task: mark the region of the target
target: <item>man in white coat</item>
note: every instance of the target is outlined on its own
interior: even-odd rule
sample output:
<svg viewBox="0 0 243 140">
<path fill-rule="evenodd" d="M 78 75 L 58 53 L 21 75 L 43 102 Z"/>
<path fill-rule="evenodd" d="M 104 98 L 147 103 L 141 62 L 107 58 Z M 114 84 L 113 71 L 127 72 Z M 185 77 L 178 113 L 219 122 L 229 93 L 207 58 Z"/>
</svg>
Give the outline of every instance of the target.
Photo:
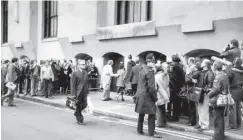
<svg viewBox="0 0 243 140">
<path fill-rule="evenodd" d="M 110 91 L 111 79 L 112 75 L 113 77 L 117 77 L 118 76 L 117 74 L 113 74 L 112 64 L 113 66 L 113 63 L 114 65 L 113 60 L 109 60 L 107 64 L 107 66 L 106 64 L 103 68 L 102 79 L 101 78 L 102 82 L 102 85 L 104 90 L 103 93 L 103 101 L 107 101 L 112 100 L 110 97 Z"/>
</svg>

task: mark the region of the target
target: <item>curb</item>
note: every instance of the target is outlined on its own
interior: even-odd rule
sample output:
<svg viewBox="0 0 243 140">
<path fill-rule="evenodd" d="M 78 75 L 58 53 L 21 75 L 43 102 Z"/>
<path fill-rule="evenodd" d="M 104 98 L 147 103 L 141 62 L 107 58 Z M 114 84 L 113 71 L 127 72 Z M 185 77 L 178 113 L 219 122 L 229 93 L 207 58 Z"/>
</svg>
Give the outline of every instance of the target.
<svg viewBox="0 0 243 140">
<path fill-rule="evenodd" d="M 136 121 L 138 120 L 136 116 L 130 116 L 119 113 L 118 113 L 107 111 L 102 110 L 94 108 L 93 113 L 93 115 L 101 115 L 115 118 L 132 121 L 138 122 Z M 172 123 L 168 122 L 166 127 L 174 130 L 192 132 L 192 133 L 201 134 L 209 136 L 213 136 L 214 132 L 213 130 L 208 130 L 201 132 L 197 131 L 196 129 L 190 128 L 187 126 L 182 126 L 179 124 Z M 20 94 L 17 98 L 30 101 L 36 102 L 52 106 L 62 108 L 67 108 L 64 104 L 47 101 L 43 99 L 39 99 L 34 97 L 30 97 L 21 95 Z M 226 135 L 228 139 L 233 140 L 242 140 L 243 136 L 241 135 L 236 134 L 228 132 L 225 132 L 225 136 Z M 146 124 L 149 122 L 145 119 L 144 122 Z"/>
</svg>

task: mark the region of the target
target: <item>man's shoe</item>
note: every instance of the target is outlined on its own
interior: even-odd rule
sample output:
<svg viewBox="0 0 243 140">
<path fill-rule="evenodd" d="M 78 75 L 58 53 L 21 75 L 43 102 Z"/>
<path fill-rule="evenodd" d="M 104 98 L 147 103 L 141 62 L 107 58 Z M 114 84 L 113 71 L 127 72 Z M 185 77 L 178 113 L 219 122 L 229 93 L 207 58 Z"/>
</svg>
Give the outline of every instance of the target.
<svg viewBox="0 0 243 140">
<path fill-rule="evenodd" d="M 206 128 L 199 128 L 199 129 L 197 130 L 201 132 L 209 129 Z"/>
<path fill-rule="evenodd" d="M 12 107 L 18 106 L 14 104 L 11 104 L 7 106 Z"/>
<path fill-rule="evenodd" d="M 107 98 L 105 99 L 101 100 L 103 101 L 108 101 L 110 99 Z"/>
<path fill-rule="evenodd" d="M 151 137 L 158 138 L 162 138 L 162 136 L 156 133 Z"/>
<path fill-rule="evenodd" d="M 86 125 L 86 123 L 77 121 L 77 124 L 82 125 Z"/>
<path fill-rule="evenodd" d="M 125 101 L 123 98 L 121 101 Z"/>
<path fill-rule="evenodd" d="M 142 131 L 141 132 L 137 132 L 139 133 L 137 134 L 144 135 L 144 132 Z"/>
<path fill-rule="evenodd" d="M 195 127 L 194 125 L 194 129 L 198 129 L 201 128 L 200 125 L 196 125 Z"/>
</svg>

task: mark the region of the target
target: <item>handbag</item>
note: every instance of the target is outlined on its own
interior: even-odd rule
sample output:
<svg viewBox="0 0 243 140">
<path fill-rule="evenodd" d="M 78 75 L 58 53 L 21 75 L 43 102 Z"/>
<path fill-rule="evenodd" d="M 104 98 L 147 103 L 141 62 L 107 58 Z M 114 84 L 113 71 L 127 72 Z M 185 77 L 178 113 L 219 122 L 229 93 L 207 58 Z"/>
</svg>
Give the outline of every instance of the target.
<svg viewBox="0 0 243 140">
<path fill-rule="evenodd" d="M 228 94 L 219 94 L 218 97 L 217 102 L 217 106 L 221 106 L 225 107 L 226 106 L 230 106 L 235 104 L 234 100 L 231 95 L 230 93 Z"/>
<path fill-rule="evenodd" d="M 198 102 L 196 103 L 200 102 L 200 100 L 202 97 L 203 93 L 203 89 L 198 87 L 194 87 L 196 86 L 192 87 L 192 88 L 188 90 L 188 96 L 189 100 L 193 101 L 194 102 Z"/>
</svg>

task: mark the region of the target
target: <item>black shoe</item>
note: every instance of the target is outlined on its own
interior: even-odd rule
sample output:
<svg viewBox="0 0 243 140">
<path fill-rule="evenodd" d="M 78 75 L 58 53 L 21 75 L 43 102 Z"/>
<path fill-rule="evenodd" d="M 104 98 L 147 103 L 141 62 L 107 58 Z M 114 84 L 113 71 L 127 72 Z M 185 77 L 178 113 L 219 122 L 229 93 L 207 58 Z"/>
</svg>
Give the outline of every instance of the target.
<svg viewBox="0 0 243 140">
<path fill-rule="evenodd" d="M 194 129 L 198 129 L 201 128 L 200 125 L 196 125 L 195 127 L 194 125 Z"/>
<path fill-rule="evenodd" d="M 107 98 L 105 99 L 101 100 L 103 101 L 108 101 L 110 99 Z"/>
<path fill-rule="evenodd" d="M 153 133 L 155 134 L 151 137 L 158 138 L 162 138 L 162 136 L 156 133 Z"/>
<path fill-rule="evenodd" d="M 144 132 L 142 131 L 141 132 L 137 132 L 139 133 L 137 134 L 144 135 Z"/>
<path fill-rule="evenodd" d="M 10 104 L 10 105 L 7 106 L 13 107 L 18 106 L 14 104 Z"/>
<path fill-rule="evenodd" d="M 125 101 L 123 98 L 121 101 Z"/>
</svg>

